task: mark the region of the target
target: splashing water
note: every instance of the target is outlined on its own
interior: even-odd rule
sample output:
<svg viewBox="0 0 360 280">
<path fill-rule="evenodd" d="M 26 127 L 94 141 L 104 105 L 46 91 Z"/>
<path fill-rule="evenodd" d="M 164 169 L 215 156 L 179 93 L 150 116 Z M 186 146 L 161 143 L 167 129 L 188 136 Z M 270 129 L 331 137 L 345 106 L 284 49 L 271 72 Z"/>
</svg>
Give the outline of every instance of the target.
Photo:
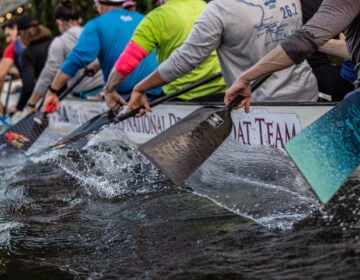
<svg viewBox="0 0 360 280">
<path fill-rule="evenodd" d="M 264 226 L 272 228 L 291 229 L 293 224 L 305 218 L 322 207 L 308 185 L 284 151 L 261 146 L 256 147 L 240 146 L 235 142 L 228 140 L 202 166 L 187 182 L 196 194 L 208 198 L 217 204 L 237 214 L 251 219 Z M 142 193 L 147 193 L 159 190 L 166 178 L 139 153 L 136 146 L 128 141 L 126 137 L 113 134 L 108 130 L 106 139 L 94 134 L 84 149 L 55 151 L 52 155 L 44 155 L 41 160 L 50 160 L 54 157 L 57 164 L 80 183 L 90 195 L 114 200 Z"/>
<path fill-rule="evenodd" d="M 238 214 L 252 219 L 265 226 L 286 229 L 290 229 L 295 222 L 305 218 L 314 211 L 319 209 L 320 205 L 313 193 L 285 152 L 269 147 L 259 146 L 255 147 L 247 146 L 239 146 L 236 142 L 228 140 L 214 153 L 188 181 L 189 185 L 199 194 L 207 197 L 225 208 Z"/>
<path fill-rule="evenodd" d="M 56 150 L 36 158 L 36 162 L 54 159 L 59 166 L 78 181 L 90 195 L 114 200 L 128 196 L 155 191 L 162 187 L 161 183 L 167 179 L 155 168 L 137 151 L 137 147 L 128 141 L 125 137 L 118 139 L 105 139 L 97 135 L 93 135 L 89 140 L 88 144 L 83 149 L 69 149 Z"/>
<path fill-rule="evenodd" d="M 92 135 L 87 146 L 77 150 L 60 150 L 29 159 L 0 160 L 0 277 L 7 279 L 226 279 L 260 279 L 267 275 L 273 279 L 359 279 L 360 244 L 359 237 L 360 190 L 358 182 L 342 187 L 338 195 L 325 207 L 321 206 L 285 153 L 264 147 L 241 147 L 228 141 L 188 180 L 187 185 L 177 188 L 170 182 L 138 152 L 135 146 L 118 134 L 110 140 Z"/>
</svg>

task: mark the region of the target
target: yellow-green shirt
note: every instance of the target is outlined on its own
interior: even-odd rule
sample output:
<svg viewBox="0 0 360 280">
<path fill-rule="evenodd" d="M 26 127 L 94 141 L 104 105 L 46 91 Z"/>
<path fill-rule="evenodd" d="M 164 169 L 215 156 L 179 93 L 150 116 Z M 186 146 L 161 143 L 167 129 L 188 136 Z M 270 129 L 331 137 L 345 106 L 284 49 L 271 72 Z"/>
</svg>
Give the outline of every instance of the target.
<svg viewBox="0 0 360 280">
<path fill-rule="evenodd" d="M 150 12 L 140 23 L 134 33 L 131 40 L 144 49 L 149 53 L 155 48 L 157 55 L 159 64 L 166 60 L 185 40 L 190 32 L 195 22 L 207 4 L 202 0 L 169 0 L 163 5 Z M 163 87 L 163 91 L 168 95 L 203 78 L 208 77 L 216 73 L 221 71 L 219 62 L 215 52 L 212 52 L 210 56 L 199 66 L 195 69 L 167 85 Z M 178 97 L 187 101 L 199 97 L 211 94 L 220 93 L 224 93 L 226 89 L 225 83 L 222 77 L 196 88 Z"/>
</svg>

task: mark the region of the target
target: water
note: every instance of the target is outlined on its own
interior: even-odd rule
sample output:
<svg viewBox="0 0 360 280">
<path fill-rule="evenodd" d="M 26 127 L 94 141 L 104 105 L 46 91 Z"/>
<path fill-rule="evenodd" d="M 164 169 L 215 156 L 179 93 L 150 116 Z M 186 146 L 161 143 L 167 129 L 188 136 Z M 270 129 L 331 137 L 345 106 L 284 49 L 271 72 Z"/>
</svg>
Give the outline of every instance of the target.
<svg viewBox="0 0 360 280">
<path fill-rule="evenodd" d="M 322 206 L 284 153 L 267 148 L 234 147 L 234 143 L 226 142 L 188 181 L 184 186 L 176 187 L 170 182 L 139 153 L 134 145 L 118 136 L 112 141 L 94 137 L 88 146 L 81 150 L 62 150 L 30 159 L 18 154 L 0 156 L 0 279 L 360 279 L 360 185 L 355 181 L 348 182 L 326 207 Z M 56 137 L 53 131 L 48 131 L 42 137 Z"/>
</svg>

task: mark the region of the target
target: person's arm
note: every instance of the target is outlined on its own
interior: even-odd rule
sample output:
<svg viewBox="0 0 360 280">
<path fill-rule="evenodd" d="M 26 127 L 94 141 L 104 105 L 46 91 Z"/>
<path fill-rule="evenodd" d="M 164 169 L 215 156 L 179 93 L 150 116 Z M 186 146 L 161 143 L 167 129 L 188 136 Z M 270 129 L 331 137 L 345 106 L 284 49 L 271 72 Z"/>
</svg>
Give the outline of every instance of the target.
<svg viewBox="0 0 360 280">
<path fill-rule="evenodd" d="M 97 27 L 94 21 L 89 21 L 85 26 L 75 46 L 67 56 L 64 62 L 60 68 L 61 72 L 73 78 L 79 70 L 87 67 L 91 63 L 95 61 L 100 51 L 101 47 L 101 40 L 99 37 Z"/>
<path fill-rule="evenodd" d="M 289 67 L 296 63 L 289 57 L 283 49 L 281 45 L 279 45 L 269 53 L 253 66 L 246 71 L 241 74 L 240 76 L 226 92 L 224 101 L 226 105 L 229 105 L 238 95 L 242 95 L 244 98 L 240 103 L 238 107 L 240 108 L 244 107 L 246 112 L 250 112 L 250 103 L 251 97 L 250 82 L 261 77 L 266 75 Z"/>
<path fill-rule="evenodd" d="M 105 86 L 104 91 L 106 95 L 106 101 L 109 108 L 111 108 L 117 104 L 120 100 L 120 95 L 116 93 L 115 88 L 125 80 L 148 55 L 156 46 L 161 40 L 161 34 L 159 34 L 159 28 L 157 28 L 156 23 L 161 21 L 156 20 L 158 15 L 156 10 L 149 13 L 140 23 L 137 27 L 131 39 L 117 60 L 108 78 L 107 84 Z"/>
<path fill-rule="evenodd" d="M 148 52 L 131 40 L 127 45 L 124 50 L 120 55 L 113 68 L 109 75 L 108 80 L 106 84 L 104 89 L 106 102 L 108 107 L 111 108 L 115 106 L 118 102 L 119 103 L 124 105 L 128 103 L 115 91 L 116 87 L 124 81 L 135 69 L 148 54 Z"/>
<path fill-rule="evenodd" d="M 345 40 L 333 39 L 331 39 L 318 49 L 320 51 L 327 54 L 337 56 L 339 57 L 351 59 L 350 55 L 347 48 Z"/>
<path fill-rule="evenodd" d="M 98 59 L 96 59 L 96 60 L 89 64 L 86 69 L 82 70 L 88 72 L 87 75 L 90 76 L 94 76 L 97 72 L 101 70 L 100 63 Z"/>
<path fill-rule="evenodd" d="M 226 92 L 224 102 L 228 106 L 234 98 L 240 95 L 245 99 L 239 104 L 239 108 L 245 107 L 245 111 L 249 113 L 250 107 L 251 92 L 249 83 L 254 80 L 266 75 L 289 67 L 295 63 L 300 63 L 319 48 L 323 44 L 338 34 L 348 26 L 357 15 L 360 7 L 354 7 L 354 2 L 351 0 L 324 0 L 317 13 L 301 28 L 296 31 L 278 46 L 252 67 L 240 75 L 238 79 Z M 357 6 L 359 6 L 359 1 L 355 1 Z M 349 12 L 349 17 L 345 14 Z M 355 13 L 352 9 L 356 9 Z"/>
<path fill-rule="evenodd" d="M 105 93 L 109 93 L 114 91 L 117 85 L 121 83 L 125 80 L 127 76 L 131 74 L 135 69 L 148 54 L 148 52 L 139 45 L 134 42 L 135 41 L 130 41 L 127 45 L 124 50 L 120 55 L 113 68 L 109 76 L 108 81 L 105 87 Z"/>
<path fill-rule="evenodd" d="M 116 86 L 123 82 L 126 78 L 127 77 L 123 76 L 118 72 L 117 71 L 115 67 L 113 67 L 111 73 L 110 71 L 109 77 L 107 83 L 104 88 L 105 97 L 106 103 L 109 108 L 113 108 L 117 103 L 119 103 L 124 105 L 128 103 L 115 91 Z"/>
<path fill-rule="evenodd" d="M 14 62 L 15 61 L 9 58 L 2 58 L 0 64 L 0 95 L 1 93 L 3 88 L 3 84 L 5 80 L 5 78 L 12 66 Z"/>
<path fill-rule="evenodd" d="M 60 102 L 57 96 L 57 94 L 62 87 L 81 69 L 87 67 L 87 65 L 94 61 L 97 57 L 100 50 L 100 42 L 98 37 L 95 23 L 93 21 L 89 21 L 85 26 L 76 44 L 64 61 L 52 82 L 46 94 L 44 104 L 44 108 L 48 107 L 51 103 L 55 105 L 56 110 L 60 110 Z"/>
<path fill-rule="evenodd" d="M 319 51 L 330 55 L 333 55 L 345 58 L 350 58 L 350 54 L 348 52 L 345 41 L 345 38 L 341 38 L 341 36 L 338 36 L 340 40 L 334 39 L 332 39 L 325 43 L 324 45 L 320 46 Z M 310 18 L 312 18 L 319 8 L 321 6 L 322 0 L 304 0 L 306 1 L 301 1 L 303 20 L 304 25 Z"/>
<path fill-rule="evenodd" d="M 286 40 L 281 43 L 282 47 L 288 55 L 296 64 L 300 63 L 304 60 L 321 46 L 337 36 L 347 28 L 358 15 L 360 7 L 360 2 L 351 0 L 324 0 L 318 10 L 310 20 L 301 28 L 295 31 L 293 35 L 289 36 Z"/>
<path fill-rule="evenodd" d="M 12 59 L 8 58 L 2 58 L 0 64 L 0 98 L 3 89 L 4 81 L 5 83 L 5 78 L 7 74 L 12 66 L 14 62 Z M 0 99 L 0 114 L 4 113 L 3 112 L 3 105 Z"/>
<path fill-rule="evenodd" d="M 33 92 L 30 98 L 29 97 L 28 106 L 28 112 L 29 114 L 34 113 L 37 111 L 36 104 L 45 96 L 43 96 L 38 93 L 34 91 Z"/>
<path fill-rule="evenodd" d="M 14 63 L 15 58 L 14 49 L 14 42 L 12 42 L 5 48 L 0 64 L 0 98 L 3 89 L 4 81 L 5 83 L 5 78 L 9 71 L 11 67 Z M 4 113 L 3 112 L 3 105 L 0 100 L 0 114 Z"/>
<path fill-rule="evenodd" d="M 166 84 L 166 81 L 163 80 L 158 70 L 155 70 L 148 76 L 136 85 L 133 89 L 133 91 L 131 95 L 131 98 L 128 105 L 128 111 L 136 109 L 141 107 L 144 108 L 140 110 L 139 114 L 136 115 L 136 117 L 142 116 L 143 115 L 147 112 L 151 112 L 152 111 L 147 99 L 145 92 L 149 89 L 158 87 Z"/>
<path fill-rule="evenodd" d="M 43 107 L 46 108 L 51 104 L 55 105 L 56 110 L 60 110 L 60 102 L 58 96 L 58 94 L 61 88 L 66 85 L 66 84 L 72 77 L 68 75 L 60 70 L 59 70 L 56 75 L 54 79 L 49 87 L 46 94 L 44 103 Z"/>
<path fill-rule="evenodd" d="M 126 104 L 126 102 L 115 90 L 117 85 L 121 83 L 126 79 L 128 75 L 132 73 L 134 70 L 148 54 L 145 50 L 136 44 L 134 42 L 130 41 L 123 52 L 120 56 L 108 77 L 108 81 L 104 89 L 106 102 L 108 107 L 110 108 L 114 107 L 117 103 Z"/>
<path fill-rule="evenodd" d="M 201 64 L 218 46 L 221 42 L 223 32 L 222 15 L 218 10 L 216 5 L 210 5 L 209 3 L 195 23 L 189 35 L 182 45 L 176 51 L 172 53 L 170 57 L 161 64 L 156 71 L 155 71 L 142 81 L 135 86 L 128 106 L 128 110 L 136 109 L 140 106 L 146 107 L 146 110 L 142 110 L 138 116 L 143 115 L 146 111 L 150 111 L 150 107 L 145 97 L 144 99 L 145 92 L 151 89 L 162 86 L 173 81 L 191 71 Z"/>
</svg>

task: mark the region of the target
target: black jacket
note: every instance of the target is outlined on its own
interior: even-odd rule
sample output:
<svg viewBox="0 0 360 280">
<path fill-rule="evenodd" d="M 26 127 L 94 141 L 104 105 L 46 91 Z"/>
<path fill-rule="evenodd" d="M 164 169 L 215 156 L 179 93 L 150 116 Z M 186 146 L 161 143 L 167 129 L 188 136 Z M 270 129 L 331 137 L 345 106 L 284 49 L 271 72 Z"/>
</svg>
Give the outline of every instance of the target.
<svg viewBox="0 0 360 280">
<path fill-rule="evenodd" d="M 48 32 L 44 32 L 40 38 L 32 42 L 27 46 L 22 55 L 21 64 L 21 77 L 23 86 L 20 98 L 17 104 L 17 109 L 21 111 L 26 105 L 28 100 L 32 94 L 36 81 L 40 74 L 45 64 L 47 58 L 48 50 L 50 44 L 52 39 Z"/>
<path fill-rule="evenodd" d="M 301 0 L 302 10 L 303 20 L 303 24 L 305 24 L 317 11 L 323 1 L 324 0 Z M 327 54 L 317 51 L 307 59 L 308 62 L 313 69 L 316 69 L 317 67 L 325 65 L 330 63 L 330 59 Z"/>
</svg>

